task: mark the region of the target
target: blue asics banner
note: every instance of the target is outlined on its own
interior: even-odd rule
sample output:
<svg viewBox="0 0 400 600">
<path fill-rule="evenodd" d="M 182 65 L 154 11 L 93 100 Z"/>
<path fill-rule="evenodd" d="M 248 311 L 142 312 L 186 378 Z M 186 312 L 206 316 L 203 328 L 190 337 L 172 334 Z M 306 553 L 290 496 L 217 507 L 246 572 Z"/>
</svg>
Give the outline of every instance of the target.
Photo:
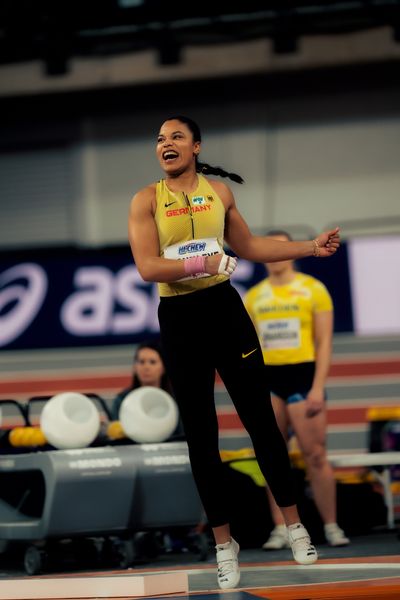
<svg viewBox="0 0 400 600">
<path fill-rule="evenodd" d="M 158 299 L 157 286 L 143 281 L 134 265 L 129 248 L 124 246 L 98 249 L 54 248 L 42 250 L 34 249 L 15 252 L 0 253 L 0 349 L 25 349 L 137 343 L 145 338 L 156 335 L 158 331 L 157 313 Z M 315 276 L 325 283 L 333 297 L 335 308 L 335 331 L 351 331 L 353 327 L 346 247 L 342 246 L 337 255 L 327 260 L 309 259 L 298 262 L 299 269 Z M 233 285 L 242 293 L 265 276 L 264 266 L 240 259 L 233 278 Z"/>
</svg>

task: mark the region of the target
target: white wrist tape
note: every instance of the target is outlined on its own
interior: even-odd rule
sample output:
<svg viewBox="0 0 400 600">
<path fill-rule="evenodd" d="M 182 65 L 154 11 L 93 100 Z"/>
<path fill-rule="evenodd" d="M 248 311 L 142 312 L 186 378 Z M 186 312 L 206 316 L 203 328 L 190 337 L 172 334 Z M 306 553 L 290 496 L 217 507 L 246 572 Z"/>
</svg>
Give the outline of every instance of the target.
<svg viewBox="0 0 400 600">
<path fill-rule="evenodd" d="M 220 265 L 219 263 L 218 273 L 223 275 L 230 276 L 236 268 L 237 264 L 237 259 L 236 257 L 232 257 L 225 254 L 223 254 L 221 258 Z"/>
</svg>

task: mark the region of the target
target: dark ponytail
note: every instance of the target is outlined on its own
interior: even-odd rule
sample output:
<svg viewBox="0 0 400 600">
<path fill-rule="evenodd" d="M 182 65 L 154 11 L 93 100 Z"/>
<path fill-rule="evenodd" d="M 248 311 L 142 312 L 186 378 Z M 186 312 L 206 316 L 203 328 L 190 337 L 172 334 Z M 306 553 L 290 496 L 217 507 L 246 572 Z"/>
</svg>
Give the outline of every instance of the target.
<svg viewBox="0 0 400 600">
<path fill-rule="evenodd" d="M 233 181 L 240 184 L 244 183 L 243 178 L 239 175 L 235 173 L 231 173 L 227 171 L 220 167 L 213 167 L 206 163 L 199 162 L 196 156 L 196 171 L 201 173 L 206 174 L 214 175 L 222 177 L 227 177 Z"/>
<path fill-rule="evenodd" d="M 222 177 L 226 177 L 237 183 L 241 184 L 244 183 L 244 179 L 238 174 L 228 172 L 220 167 L 213 167 L 206 163 L 199 162 L 196 155 L 196 172 L 218 176 Z M 166 119 L 166 121 L 177 120 L 186 125 L 192 133 L 194 142 L 201 142 L 201 134 L 200 129 L 196 122 L 188 117 L 181 115 L 173 116 Z"/>
</svg>

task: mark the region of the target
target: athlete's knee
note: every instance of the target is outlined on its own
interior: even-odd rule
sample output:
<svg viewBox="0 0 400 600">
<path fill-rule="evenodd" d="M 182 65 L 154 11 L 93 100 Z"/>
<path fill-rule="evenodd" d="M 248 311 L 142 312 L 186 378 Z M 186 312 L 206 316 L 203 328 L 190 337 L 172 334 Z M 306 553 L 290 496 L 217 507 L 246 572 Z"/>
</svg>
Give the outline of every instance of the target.
<svg viewBox="0 0 400 600">
<path fill-rule="evenodd" d="M 327 461 L 326 451 L 325 447 L 321 446 L 315 446 L 308 452 L 304 453 L 304 459 L 306 463 L 307 467 L 316 470 L 320 470 L 326 465 Z"/>
</svg>

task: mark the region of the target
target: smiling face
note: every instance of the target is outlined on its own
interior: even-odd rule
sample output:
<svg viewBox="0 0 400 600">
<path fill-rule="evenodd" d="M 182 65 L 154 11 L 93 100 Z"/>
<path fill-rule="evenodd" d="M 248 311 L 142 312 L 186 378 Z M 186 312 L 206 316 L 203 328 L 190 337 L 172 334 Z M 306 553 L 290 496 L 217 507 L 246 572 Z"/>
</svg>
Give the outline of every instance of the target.
<svg viewBox="0 0 400 600">
<path fill-rule="evenodd" d="M 190 169 L 195 170 L 195 159 L 200 151 L 200 141 L 194 142 L 192 133 L 188 126 L 178 120 L 175 119 L 164 122 L 160 130 L 157 140 L 156 154 L 161 167 L 168 177 L 175 177 Z"/>
</svg>

